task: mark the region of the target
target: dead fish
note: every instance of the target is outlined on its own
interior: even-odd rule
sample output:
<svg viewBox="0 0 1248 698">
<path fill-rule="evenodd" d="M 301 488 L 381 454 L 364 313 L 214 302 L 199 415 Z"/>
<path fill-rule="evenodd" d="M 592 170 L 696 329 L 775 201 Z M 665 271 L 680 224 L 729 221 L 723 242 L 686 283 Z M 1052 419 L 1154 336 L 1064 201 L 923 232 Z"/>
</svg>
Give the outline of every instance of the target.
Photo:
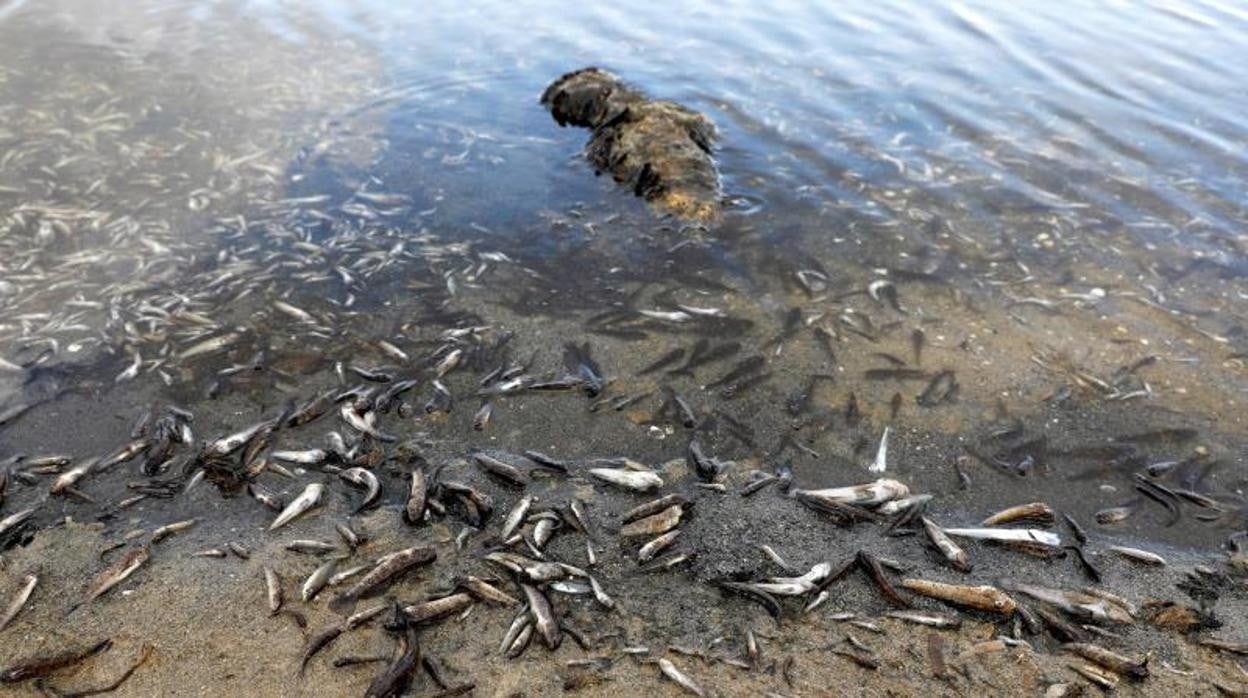
<svg viewBox="0 0 1248 698">
<path fill-rule="evenodd" d="M 954 568 L 965 573 L 970 572 L 972 568 L 968 554 L 947 535 L 944 530 L 927 517 L 920 517 L 928 538 Z"/>
<path fill-rule="evenodd" d="M 955 629 L 960 628 L 962 622 L 959 617 L 925 611 L 906 609 L 887 611 L 886 616 L 893 618 L 921 625 L 942 629 Z"/>
<path fill-rule="evenodd" d="M 538 465 L 544 468 L 564 474 L 568 474 L 568 465 L 565 461 L 560 461 L 542 453 L 526 449 L 523 453 L 524 456 Z"/>
<path fill-rule="evenodd" d="M 770 578 L 766 581 L 750 584 L 755 589 L 772 595 L 789 596 L 797 596 L 805 594 L 817 587 L 832 572 L 832 566 L 825 562 L 816 564 L 808 572 L 803 575 L 785 578 Z"/>
<path fill-rule="evenodd" d="M 265 420 L 234 433 L 217 439 L 210 442 L 203 447 L 203 456 L 213 458 L 222 458 L 233 453 L 262 434 L 272 430 L 275 424 L 272 420 Z"/>
<path fill-rule="evenodd" d="M 1028 584 L 1007 581 L 1002 583 L 1006 589 L 1025 595 L 1052 605 L 1066 613 L 1077 618 L 1098 621 L 1110 621 L 1122 624 L 1130 624 L 1134 620 L 1128 611 L 1103 598 L 1080 592 L 1049 588 Z"/>
<path fill-rule="evenodd" d="M 709 390 L 723 386 L 731 385 L 763 369 L 766 365 L 765 357 L 755 355 L 739 362 L 723 376 L 701 387 L 705 390 Z"/>
<path fill-rule="evenodd" d="M 285 504 L 280 497 L 259 485 L 250 482 L 247 487 L 247 492 L 254 499 L 263 505 L 275 511 L 280 512 L 285 508 Z"/>
<path fill-rule="evenodd" d="M 488 425 L 491 419 L 493 412 L 493 403 L 489 402 L 484 402 L 475 414 L 473 418 L 473 429 L 477 431 L 483 431 Z"/>
<path fill-rule="evenodd" d="M 1008 508 L 992 515 L 981 522 L 981 526 L 995 526 L 1012 523 L 1025 522 L 1048 526 L 1054 525 L 1056 521 L 1056 514 L 1050 506 L 1042 502 L 1034 502 Z"/>
<path fill-rule="evenodd" d="M 376 412 L 372 410 L 358 411 L 356 405 L 351 401 L 347 401 L 340 410 L 340 414 L 344 422 L 357 431 L 380 441 L 388 443 L 397 441 L 396 437 L 384 433 L 379 430 L 376 424 L 377 419 Z"/>
<path fill-rule="evenodd" d="M 2 537 L 10 531 L 15 529 L 33 516 L 38 511 L 39 505 L 35 505 L 26 509 L 18 511 L 0 520 L 0 537 Z"/>
<path fill-rule="evenodd" d="M 310 313 L 298 307 L 279 299 L 272 302 L 273 307 L 277 310 L 302 323 L 314 325 L 320 322 Z"/>
<path fill-rule="evenodd" d="M 287 505 L 272 523 L 268 530 L 272 531 L 281 527 L 310 510 L 319 504 L 324 493 L 324 486 L 319 483 L 310 483 L 297 498 Z"/>
<path fill-rule="evenodd" d="M 891 516 L 909 511 L 927 503 L 933 499 L 935 495 L 927 494 L 922 494 L 918 495 L 914 495 L 901 499 L 889 501 L 884 503 L 878 507 L 877 512 L 885 516 Z"/>
<path fill-rule="evenodd" d="M 367 508 L 376 502 L 380 497 L 382 488 L 379 479 L 373 472 L 361 467 L 353 467 L 339 472 L 339 478 L 355 486 L 364 488 L 366 492 L 364 499 L 356 508 L 357 512 Z"/>
<path fill-rule="evenodd" d="M 232 344 L 240 339 L 243 336 L 237 332 L 231 332 L 200 342 L 188 348 L 179 354 L 178 358 L 183 360 L 197 356 L 218 351 Z"/>
<path fill-rule="evenodd" d="M 823 501 L 870 506 L 896 499 L 900 499 L 910 495 L 910 489 L 901 482 L 891 479 L 881 479 L 874 482 L 855 486 L 817 490 L 792 489 L 789 496 L 800 498 L 804 497 L 817 501 Z"/>
<path fill-rule="evenodd" d="M 336 531 L 346 544 L 353 550 L 361 545 L 365 541 L 362 537 L 352 529 L 348 523 L 342 522 L 335 522 L 334 526 Z"/>
<path fill-rule="evenodd" d="M 912 578 L 902 579 L 901 586 L 918 594 L 949 603 L 987 612 L 1010 616 L 1015 612 L 1017 605 L 1013 599 L 997 588 L 985 585 L 981 586 L 957 585 Z"/>
<path fill-rule="evenodd" d="M 639 562 L 648 562 L 654 558 L 673 544 L 679 536 L 680 532 L 679 529 L 674 529 L 658 536 L 647 543 L 638 551 L 638 558 Z"/>
<path fill-rule="evenodd" d="M 320 555 L 338 550 L 338 546 L 332 543 L 317 540 L 307 539 L 297 539 L 289 542 L 284 545 L 284 549 L 294 552 Z"/>
<path fill-rule="evenodd" d="M 627 524 L 652 515 L 674 506 L 683 506 L 689 502 L 682 494 L 673 493 L 639 505 L 625 513 L 622 518 L 622 523 Z"/>
<path fill-rule="evenodd" d="M 947 528 L 943 531 L 951 536 L 1006 543 L 1015 543 L 1032 544 L 1051 547 L 1061 547 L 1061 537 L 1054 533 L 1037 529 L 1004 529 L 982 528 Z"/>
<path fill-rule="evenodd" d="M 13 600 L 7 607 L 3 615 L 0 615 L 0 632 L 21 612 L 39 582 L 39 576 L 33 572 L 24 575 L 22 586 L 19 589 Z"/>
<path fill-rule="evenodd" d="M 78 481 L 90 473 L 98 460 L 93 458 L 82 462 L 61 474 L 57 477 L 51 486 L 49 491 L 53 494 L 59 494 L 76 485 Z"/>
<path fill-rule="evenodd" d="M 521 555 L 505 552 L 494 552 L 486 555 L 484 559 L 502 567 L 527 580 L 534 583 L 542 583 L 565 578 L 568 573 L 564 566 L 554 562 L 532 560 Z"/>
<path fill-rule="evenodd" d="M 500 538 L 505 541 L 511 538 L 514 533 L 524 522 L 528 514 L 529 509 L 536 500 L 536 497 L 530 495 L 524 497 L 519 500 L 509 513 L 505 520 L 500 534 Z"/>
<path fill-rule="evenodd" d="M 372 565 L 356 565 L 347 569 L 336 572 L 329 580 L 329 586 L 339 586 L 347 580 L 371 569 Z"/>
<path fill-rule="evenodd" d="M 613 609 L 615 605 L 614 601 L 606 592 L 595 576 L 587 576 L 591 591 L 597 603 L 608 609 Z M 579 639 L 578 644 L 585 645 Z M 561 624 L 561 628 L 566 628 L 564 624 Z"/>
<path fill-rule="evenodd" d="M 671 397 L 672 404 L 675 404 L 682 425 L 687 429 L 693 429 L 697 424 L 698 420 L 691 406 L 686 399 L 677 393 L 672 392 Z"/>
<path fill-rule="evenodd" d="M 933 376 L 926 388 L 916 399 L 916 403 L 923 407 L 933 407 L 956 399 L 959 389 L 959 385 L 956 379 L 956 374 L 951 370 L 944 370 Z"/>
<path fill-rule="evenodd" d="M 326 628 L 311 638 L 308 643 L 301 658 L 298 671 L 301 676 L 303 674 L 309 661 L 319 652 L 330 644 L 340 636 L 346 630 L 345 626 L 341 624 L 337 624 Z"/>
<path fill-rule="evenodd" d="M 516 615 L 508 629 L 504 635 L 499 647 L 499 653 L 506 653 L 525 629 L 532 627 L 532 622 L 529 615 L 528 609 L 524 608 Z"/>
<path fill-rule="evenodd" d="M 875 458 L 872 464 L 868 469 L 872 473 L 881 473 L 885 472 L 887 465 L 887 455 L 888 439 L 890 432 L 890 427 L 886 426 L 880 441 Z"/>
<path fill-rule="evenodd" d="M 289 463 L 312 466 L 319 465 L 326 462 L 330 456 L 329 452 L 323 449 L 316 448 L 296 451 L 294 450 L 286 450 L 274 451 L 269 454 L 272 459 Z"/>
<path fill-rule="evenodd" d="M 1131 547 L 1111 545 L 1108 549 L 1135 562 L 1156 566 L 1164 566 L 1167 564 L 1165 559 L 1158 554 Z"/>
<path fill-rule="evenodd" d="M 60 652 L 52 655 L 32 657 L 20 660 L 16 663 L 0 672 L 0 683 L 18 683 L 31 679 L 41 677 L 82 662 L 110 648 L 112 643 L 111 639 L 104 639 L 84 649 L 76 649 Z"/>
<path fill-rule="evenodd" d="M 659 668 L 663 675 L 687 691 L 698 696 L 705 696 L 706 694 L 699 684 L 686 674 L 679 669 L 669 660 L 661 657 L 658 661 Z"/>
<path fill-rule="evenodd" d="M 448 352 L 445 357 L 441 359 L 435 368 L 435 375 L 440 379 L 459 365 L 464 355 L 464 351 L 460 347 Z"/>
<path fill-rule="evenodd" d="M 82 601 L 71 608 L 71 612 L 79 606 L 89 603 L 124 581 L 136 571 L 150 559 L 150 547 L 145 544 L 132 549 L 112 565 L 100 572 L 87 587 Z"/>
<path fill-rule="evenodd" d="M 1094 515 L 1094 519 L 1101 525 L 1108 525 L 1122 521 L 1129 517 L 1133 512 L 1133 508 L 1129 506 L 1121 506 L 1104 509 L 1099 511 Z"/>
<path fill-rule="evenodd" d="M 151 538 L 151 543 L 154 544 L 159 542 L 165 538 L 176 533 L 189 529 L 197 523 L 197 519 L 190 519 L 173 523 L 162 526 L 153 531 Z"/>
<path fill-rule="evenodd" d="M 430 546 L 415 546 L 386 555 L 380 559 L 372 570 L 345 591 L 339 594 L 331 603 L 331 607 L 337 612 L 350 607 L 356 600 L 382 589 L 412 569 L 431 563 L 437 559 L 436 551 Z"/>
<path fill-rule="evenodd" d="M 1120 680 L 1116 674 L 1104 671 L 1096 667 L 1080 663 L 1071 663 L 1070 668 L 1078 673 L 1090 682 L 1107 691 L 1114 691 Z"/>
<path fill-rule="evenodd" d="M 1062 645 L 1061 649 L 1078 655 L 1098 665 L 1134 680 L 1143 680 L 1149 676 L 1148 662 L 1147 658 L 1142 660 L 1133 659 L 1091 643 L 1067 643 Z"/>
<path fill-rule="evenodd" d="M 639 371 L 637 375 L 642 376 L 662 369 L 680 360 L 685 355 L 685 348 L 676 348 L 662 356 Z"/>
<path fill-rule="evenodd" d="M 318 566 L 305 581 L 301 588 L 301 599 L 305 604 L 309 602 L 327 586 L 330 579 L 335 572 L 339 563 L 339 558 L 332 558 Z"/>
<path fill-rule="evenodd" d="M 678 525 L 683 513 L 683 507 L 679 505 L 673 505 L 656 514 L 628 523 L 622 527 L 619 534 L 621 538 L 649 537 L 668 532 Z"/>
<path fill-rule="evenodd" d="M 466 593 L 458 593 L 412 605 L 405 606 L 403 610 L 408 622 L 417 626 L 435 621 L 460 612 L 469 607 L 473 601 L 472 596 Z"/>
<path fill-rule="evenodd" d="M 652 471 L 640 471 L 623 468 L 590 468 L 589 473 L 600 480 L 625 489 L 636 492 L 646 492 L 659 488 L 664 484 L 662 478 Z"/>
<path fill-rule="evenodd" d="M 544 517 L 537 520 L 532 532 L 532 539 L 533 543 L 539 550 L 544 549 L 547 543 L 553 535 L 559 522 L 559 518 L 553 518 Z"/>
<path fill-rule="evenodd" d="M 405 506 L 405 515 L 409 523 L 418 523 L 423 519 L 427 505 L 427 498 L 428 494 L 426 478 L 423 469 L 416 467 L 411 474 L 411 486 Z"/>
<path fill-rule="evenodd" d="M 333 408 L 335 391 L 328 391 L 313 398 L 303 405 L 299 407 L 286 418 L 285 426 L 296 427 L 312 422 Z"/>
<path fill-rule="evenodd" d="M 557 649 L 561 642 L 562 637 L 560 628 L 548 599 L 542 591 L 533 585 L 522 583 L 521 587 L 525 594 L 534 626 L 538 629 L 546 646 L 550 649 Z"/>
<path fill-rule="evenodd" d="M 274 615 L 281 609 L 283 602 L 283 594 L 281 580 L 277 573 L 270 566 L 266 565 L 263 568 L 266 587 L 266 594 L 270 615 Z"/>
<path fill-rule="evenodd" d="M 488 474 L 496 477 L 507 484 L 521 488 L 525 487 L 528 481 L 527 475 L 518 468 L 484 453 L 477 452 L 472 454 L 474 460 L 478 466 Z"/>
<path fill-rule="evenodd" d="M 458 584 L 480 599 L 506 606 L 513 606 L 519 604 L 519 600 L 486 581 L 473 576 L 466 576 Z"/>
</svg>

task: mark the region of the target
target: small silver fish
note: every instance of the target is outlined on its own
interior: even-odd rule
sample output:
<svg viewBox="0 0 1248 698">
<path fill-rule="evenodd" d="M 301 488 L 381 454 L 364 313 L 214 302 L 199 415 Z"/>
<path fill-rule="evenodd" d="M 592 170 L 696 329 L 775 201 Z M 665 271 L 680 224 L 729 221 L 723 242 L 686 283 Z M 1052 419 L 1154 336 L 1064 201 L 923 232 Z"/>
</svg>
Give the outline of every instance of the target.
<svg viewBox="0 0 1248 698">
<path fill-rule="evenodd" d="M 270 532 L 281 527 L 313 508 L 319 503 L 324 493 L 324 486 L 319 483 L 310 483 L 303 492 L 282 511 L 269 527 Z"/>
<path fill-rule="evenodd" d="M 0 617 L 0 632 L 18 615 L 29 599 L 40 580 L 36 573 L 32 572 L 25 575 L 22 585 L 12 601 Z"/>
<path fill-rule="evenodd" d="M 623 468 L 593 468 L 589 470 L 591 475 L 607 483 L 636 492 L 646 492 L 659 488 L 664 484 L 662 478 L 652 471 L 640 471 Z"/>
<path fill-rule="evenodd" d="M 301 589 L 301 598 L 304 603 L 311 601 L 319 592 L 327 586 L 339 563 L 339 558 L 331 558 L 319 566 L 305 581 Z"/>
</svg>

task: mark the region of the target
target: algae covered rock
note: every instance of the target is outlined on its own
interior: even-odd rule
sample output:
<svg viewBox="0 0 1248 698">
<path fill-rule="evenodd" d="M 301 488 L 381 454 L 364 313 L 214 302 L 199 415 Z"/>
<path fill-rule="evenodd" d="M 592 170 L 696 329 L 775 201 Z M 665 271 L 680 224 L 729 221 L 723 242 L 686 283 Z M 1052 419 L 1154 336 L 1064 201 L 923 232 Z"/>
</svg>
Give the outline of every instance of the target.
<svg viewBox="0 0 1248 698">
<path fill-rule="evenodd" d="M 565 74 L 553 82 L 542 95 L 541 102 L 561 126 L 572 125 L 591 129 L 593 133 L 586 149 L 587 157 L 599 173 L 609 172 L 615 181 L 628 186 L 657 210 L 692 222 L 707 224 L 717 220 L 720 210 L 720 183 L 712 152 L 712 144 L 716 137 L 716 127 L 707 117 L 677 103 L 650 99 L 609 72 L 590 67 Z"/>
</svg>

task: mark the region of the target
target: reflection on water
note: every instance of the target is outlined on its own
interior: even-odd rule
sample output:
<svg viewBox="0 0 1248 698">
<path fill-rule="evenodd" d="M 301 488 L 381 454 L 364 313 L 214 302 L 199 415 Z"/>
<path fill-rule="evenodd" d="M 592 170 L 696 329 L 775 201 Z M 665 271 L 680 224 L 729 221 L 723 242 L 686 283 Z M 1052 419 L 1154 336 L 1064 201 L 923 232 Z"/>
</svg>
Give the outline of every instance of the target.
<svg viewBox="0 0 1248 698">
<path fill-rule="evenodd" d="M 931 494 L 950 523 L 1031 499 L 1050 501 L 1105 536 L 1167 550 L 1211 552 L 1244 524 L 1247 261 L 1247 12 L 1230 2 L 1000 4 L 987 2 L 691 3 L 678 10 L 595 3 L 76 2 L 0 3 L 0 462 L 55 450 L 82 460 L 121 447 L 129 427 L 90 418 L 105 411 L 131 421 L 139 405 L 177 403 L 195 413 L 201 439 L 232 432 L 323 390 L 381 373 L 429 379 L 401 400 L 384 429 L 423 436 L 431 461 L 480 445 L 551 450 L 561 457 L 682 458 L 691 435 L 744 472 L 788 467 L 808 487 L 864 481 L 888 427 L 888 472 Z M 658 219 L 591 169 L 579 155 L 583 132 L 558 128 L 536 102 L 543 87 L 560 73 L 592 63 L 609 68 L 650 92 L 705 112 L 720 126 L 726 214 L 722 226 L 705 232 Z M 599 398 L 504 388 L 510 375 L 537 383 L 561 380 L 567 343 L 584 344 L 610 383 Z M 123 482 L 82 485 L 87 498 L 51 498 L 40 516 L 91 518 L 125 491 Z M 29 474 L 9 497 L 34 502 L 47 484 Z M 701 577 L 743 564 L 706 550 Z M 391 480 L 386 501 L 401 502 L 402 481 Z M 310 449 L 321 433 L 289 442 Z"/>
</svg>

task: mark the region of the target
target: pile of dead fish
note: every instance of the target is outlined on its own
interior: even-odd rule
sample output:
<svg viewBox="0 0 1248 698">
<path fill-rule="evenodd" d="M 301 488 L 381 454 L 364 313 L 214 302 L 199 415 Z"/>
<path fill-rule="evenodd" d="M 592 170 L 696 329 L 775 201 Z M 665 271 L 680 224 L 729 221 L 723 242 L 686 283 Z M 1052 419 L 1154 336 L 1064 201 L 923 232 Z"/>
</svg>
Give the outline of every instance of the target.
<svg viewBox="0 0 1248 698">
<path fill-rule="evenodd" d="M 658 496 L 624 513 L 616 536 L 635 550 L 641 572 L 664 572 L 692 559 L 692 552 L 665 553 L 676 545 L 695 500 L 681 493 L 658 494 L 667 484 L 657 470 L 626 457 L 571 464 L 532 450 L 522 454 L 476 451 L 463 459 L 431 469 L 410 441 L 385 449 L 397 439 L 381 430 L 379 416 L 424 379 L 436 384 L 458 350 L 435 353 L 432 375 L 321 394 L 240 431 L 194 445 L 191 414 L 173 407 L 146 416 L 135 428 L 134 439 L 106 457 L 70 466 L 68 459 L 35 459 L 21 463 L 23 482 L 56 473 L 47 495 L 88 497 L 77 488 L 84 479 L 134 459 L 147 481 L 133 485 L 140 493 L 115 505 L 119 510 L 145 496 L 176 497 L 206 478 L 224 491 L 243 489 L 276 514 L 268 530 L 275 532 L 325 508 L 329 484 L 311 481 L 289 501 L 258 482 L 264 473 L 302 480 L 282 464 L 312 468 L 361 493 L 355 512 L 378 504 L 383 486 L 374 469 L 385 461 L 406 464 L 410 482 L 402 515 L 413 526 L 452 516 L 467 523 L 456 544 L 489 527 L 498 508 L 493 496 L 462 478 L 471 467 L 518 495 L 481 557 L 480 572 L 457 577 L 454 586 L 417 601 L 381 603 L 357 610 L 359 601 L 382 594 L 413 572 L 437 564 L 439 554 L 430 545 L 416 545 L 352 564 L 362 539 L 349 523 L 336 523 L 341 542 L 294 538 L 283 545 L 289 553 L 321 555 L 324 560 L 300 585 L 299 600 L 307 605 L 328 588 L 337 589 L 328 606 L 345 618 L 311 634 L 298 671 L 340 637 L 386 614 L 383 630 L 395 638 L 396 652 L 369 689 L 369 695 L 397 695 L 407 686 L 420 659 L 419 630 L 444 619 L 465 616 L 476 602 L 518 608 L 498 647 L 505 657 L 518 657 L 537 640 L 552 651 L 569 635 L 588 650 L 594 642 L 559 615 L 551 594 L 589 595 L 607 612 L 616 604 L 596 575 L 595 527 L 584 504 L 576 499 L 551 507 L 525 491 L 538 477 L 585 477 L 611 489 Z M 828 600 L 833 584 L 860 569 L 895 609 L 889 617 L 937 628 L 958 628 L 959 616 L 914 608 L 911 594 L 1015 624 L 1011 642 L 1022 643 L 1021 633 L 1048 633 L 1062 642 L 1062 649 L 1086 661 L 1072 667 L 1097 685 L 1112 687 L 1122 677 L 1137 681 L 1149 675 L 1147 658 L 1130 658 L 1093 642 L 1113 635 L 1102 626 L 1132 623 L 1141 610 L 1112 593 L 1091 587 L 1071 591 L 1011 581 L 998 586 L 900 577 L 906 566 L 862 550 L 841 563 L 821 562 L 804 571 L 794 568 L 765 546 L 768 558 L 792 574 L 749 581 L 720 580 L 715 583 L 726 593 L 750 599 L 778 620 L 784 613 L 780 598 L 800 598 L 803 612 L 810 613 Z M 796 488 L 788 472 L 754 474 L 739 495 L 752 496 L 768 486 L 840 527 L 863 522 L 920 530 L 953 570 L 972 574 L 973 559 L 958 541 L 976 541 L 1047 559 L 1073 550 L 1083 561 L 1084 533 L 1072 519 L 1066 519 L 1081 546 L 1063 546 L 1054 509 L 1040 501 L 1009 508 L 974 526 L 943 526 L 925 513 L 932 496 L 914 493 L 897 479 L 885 478 L 858 485 L 815 490 Z M 187 519 L 157 528 L 95 576 L 73 609 L 98 599 L 143 568 L 162 541 L 196 524 Z M 300 428 L 336 411 L 348 435 L 333 431 L 325 446 L 295 451 L 270 447 L 280 430 Z M 685 456 L 702 492 L 723 493 L 731 464 L 707 455 L 695 438 Z M 269 611 L 306 625 L 303 614 L 287 605 L 283 572 L 268 564 L 262 566 Z M 585 537 L 585 564 L 554 559 L 546 549 L 553 536 L 568 532 Z M 558 383 L 596 395 L 599 372 L 585 350 L 569 350 L 582 367 Z M 692 692 L 702 694 L 702 687 L 665 657 L 656 661 L 661 673 Z M 19 613 L 39 579 L 32 573 L 0 620 L 0 630 Z M 38 509 L 39 504 L 0 520 L 0 536 L 17 529 Z M 232 543 L 195 555 L 248 558 L 251 551 Z M 879 665 L 864 647 L 835 650 L 866 668 Z M 1165 562 L 1147 551 L 1114 547 L 1114 551 L 1144 564 Z M 502 370 L 491 381 L 544 385 L 518 371 Z M 470 684 L 451 685 L 426 661 L 426 668 L 445 691 L 470 690 Z M 7 673 L 15 681 L 31 675 L 19 666 Z"/>
</svg>

